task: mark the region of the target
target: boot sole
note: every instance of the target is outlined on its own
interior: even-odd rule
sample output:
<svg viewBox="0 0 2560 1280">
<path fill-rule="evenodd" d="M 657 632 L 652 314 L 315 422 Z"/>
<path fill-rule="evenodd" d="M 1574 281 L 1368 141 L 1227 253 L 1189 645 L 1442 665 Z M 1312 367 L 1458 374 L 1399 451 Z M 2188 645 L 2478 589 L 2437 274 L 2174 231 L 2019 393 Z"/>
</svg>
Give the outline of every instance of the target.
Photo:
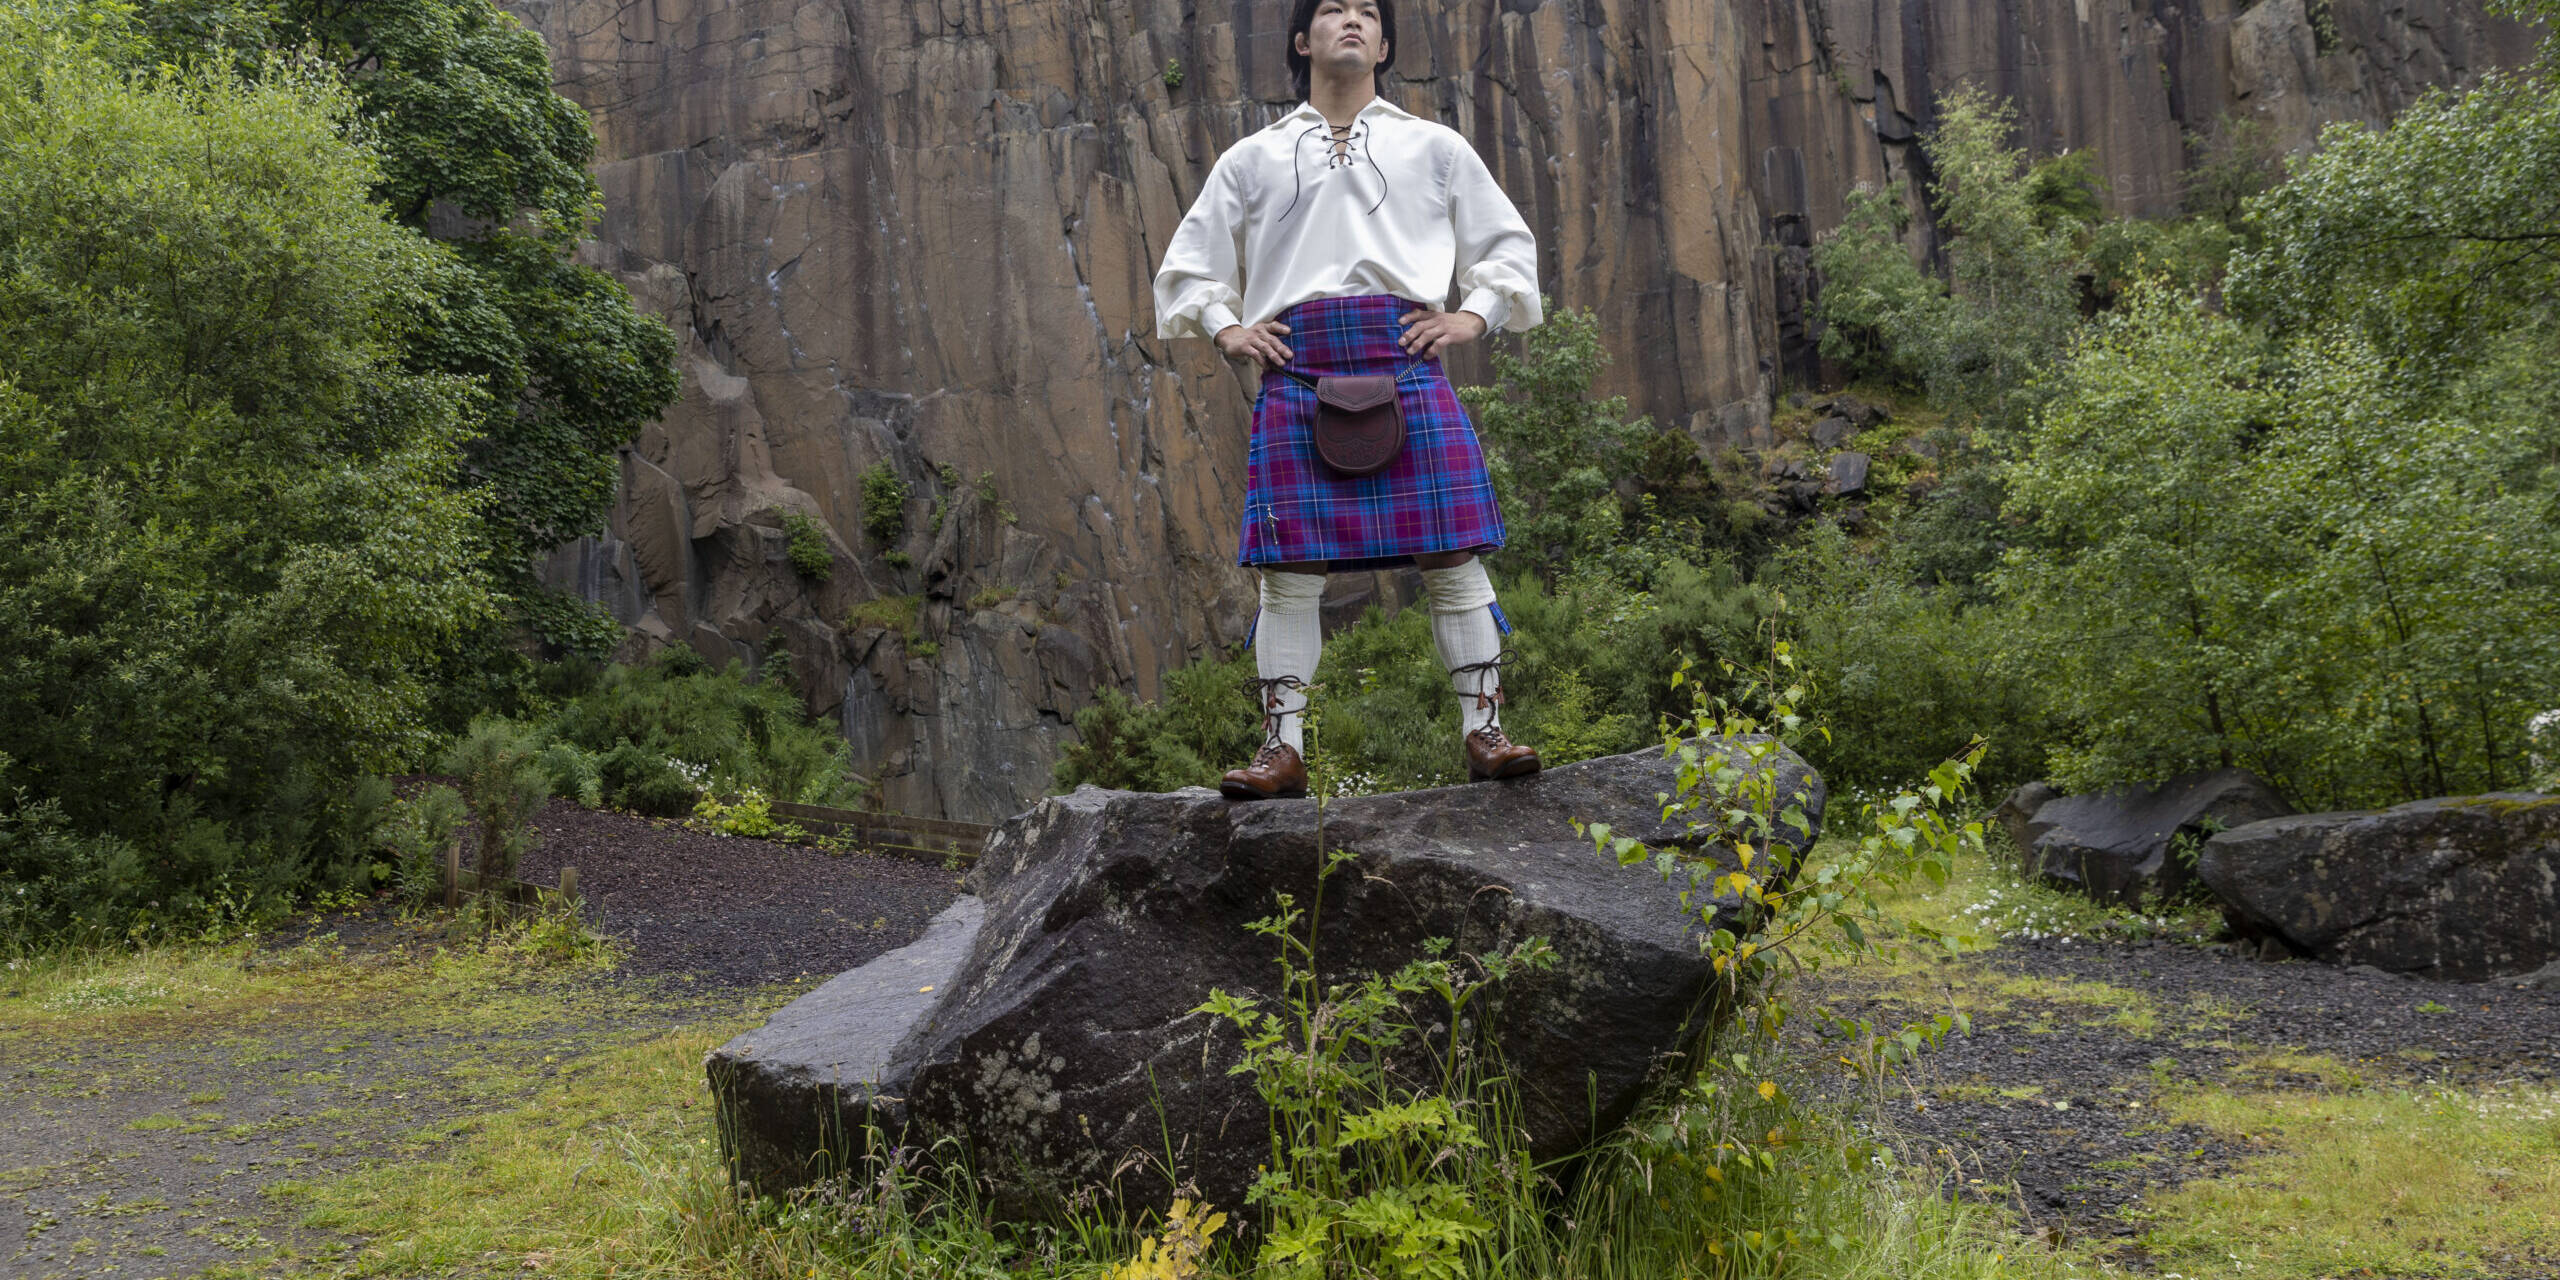
<svg viewBox="0 0 2560 1280">
<path fill-rule="evenodd" d="M 1224 798 L 1235 801 L 1253 801 L 1275 799 L 1304 798 L 1307 792 L 1302 788 L 1266 792 L 1243 784 L 1222 781 L 1219 790 Z"/>
<path fill-rule="evenodd" d="M 1542 763 L 1534 758 L 1513 762 L 1492 773 L 1479 773 L 1470 768 L 1470 781 L 1477 781 L 1504 780 L 1534 775 L 1542 769 Z"/>
</svg>

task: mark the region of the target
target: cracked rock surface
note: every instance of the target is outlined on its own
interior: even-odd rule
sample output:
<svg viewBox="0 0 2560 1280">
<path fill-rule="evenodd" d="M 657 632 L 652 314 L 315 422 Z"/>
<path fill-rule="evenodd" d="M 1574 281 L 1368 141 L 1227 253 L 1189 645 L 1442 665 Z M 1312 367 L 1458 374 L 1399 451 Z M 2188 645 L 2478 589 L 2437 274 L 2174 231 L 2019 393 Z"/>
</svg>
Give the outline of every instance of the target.
<svg viewBox="0 0 2560 1280">
<path fill-rule="evenodd" d="M 1250 931 L 1286 893 L 1313 910 L 1322 857 L 1337 849 L 1357 856 L 1323 883 L 1314 962 L 1326 983 L 1397 970 L 1441 937 L 1463 956 L 1543 937 L 1558 953 L 1554 968 L 1512 980 L 1479 1015 L 1521 1092 L 1521 1121 L 1540 1160 L 1568 1154 L 1628 1115 L 1647 1082 L 1697 1027 L 1711 972 L 1692 931 L 1705 927 L 1655 871 L 1602 858 L 1571 821 L 1605 821 L 1656 846 L 1696 842 L 1661 823 L 1660 793 L 1675 792 L 1679 761 L 1657 750 L 1567 765 L 1524 780 L 1338 800 L 1233 804 L 1204 789 L 1144 795 L 1087 788 L 1045 802 L 998 829 L 976 873 L 984 913 L 947 912 L 922 943 L 850 972 L 714 1054 L 708 1066 L 740 1175 L 778 1191 L 853 1153 L 844 1136 L 876 1123 L 887 1139 L 909 1146 L 956 1133 L 1015 1208 L 1105 1184 L 1136 1159 L 1121 1192 L 1162 1202 L 1169 1183 L 1145 1162 L 1168 1152 L 1211 1203 L 1238 1205 L 1269 1152 L 1265 1109 L 1250 1080 L 1227 1073 L 1242 1051 L 1235 1028 L 1198 1008 L 1214 988 L 1278 1006 L 1277 942 Z M 1787 755 L 1781 794 L 1803 790 L 1817 827 L 1824 793 L 1820 779 Z M 892 1018 L 854 988 L 886 992 L 907 1005 Z M 1705 909 L 1729 926 L 1730 904 Z"/>
<path fill-rule="evenodd" d="M 627 450 L 612 531 L 549 558 L 546 580 L 609 605 L 645 648 L 688 643 L 718 661 L 787 662 L 813 711 L 838 717 L 884 807 L 921 816 L 996 822 L 1037 800 L 1074 715 L 1107 686 L 1154 697 L 1162 671 L 1245 637 L 1255 605 L 1251 578 L 1233 567 L 1254 382 L 1201 343 L 1156 340 L 1148 281 L 1219 151 L 1293 106 L 1282 52 L 1288 0 L 948 0 L 930 5 L 788 0 L 506 0 L 550 45 L 560 88 L 594 118 L 605 213 L 585 251 L 679 336 L 683 399 Z M 1512 0 L 1406 7 L 1389 95 L 1468 136 L 1540 238 L 1542 283 L 1564 305 L 1593 309 L 1612 364 L 1597 388 L 1710 448 L 1766 446 L 1778 384 L 1817 383 L 1810 250 L 1859 183 L 1901 191 L 1916 210 L 1915 249 L 1935 239 L 1918 152 L 1939 94 L 1968 81 L 2019 103 L 2023 146 L 2093 152 L 2114 211 L 2174 213 L 2196 133 L 2227 115 L 2266 121 L 2272 145 L 2298 150 L 2328 121 L 2381 122 L 2424 90 L 2530 58 L 2534 34 L 2462 0 L 2379 5 L 2091 0 L 1924 4 L 1855 0 Z M 782 513 L 821 520 L 834 563 L 823 582 L 793 573 Z M 885 465 L 909 490 L 886 536 L 868 529 L 864 474 Z M 1411 596 L 1392 576 L 1338 582 L 1332 613 Z M 1485 381 L 1491 342 L 1449 362 L 1459 384 Z"/>
</svg>

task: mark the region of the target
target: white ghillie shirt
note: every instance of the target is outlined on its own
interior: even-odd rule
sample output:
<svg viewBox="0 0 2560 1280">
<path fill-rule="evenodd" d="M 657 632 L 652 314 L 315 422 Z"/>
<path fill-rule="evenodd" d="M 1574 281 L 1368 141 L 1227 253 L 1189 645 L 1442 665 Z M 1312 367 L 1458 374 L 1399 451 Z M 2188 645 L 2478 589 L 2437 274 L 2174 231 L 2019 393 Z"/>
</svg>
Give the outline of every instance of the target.
<svg viewBox="0 0 2560 1280">
<path fill-rule="evenodd" d="M 1413 299 L 1442 310 L 1453 290 L 1489 330 L 1527 330 L 1542 321 L 1533 233 L 1463 136 L 1378 98 L 1360 111 L 1347 138 L 1330 136 L 1323 115 L 1308 103 L 1225 151 L 1174 235 L 1154 283 L 1158 337 L 1212 337 L 1229 325 L 1258 323 L 1313 299 L 1384 294 Z"/>
</svg>

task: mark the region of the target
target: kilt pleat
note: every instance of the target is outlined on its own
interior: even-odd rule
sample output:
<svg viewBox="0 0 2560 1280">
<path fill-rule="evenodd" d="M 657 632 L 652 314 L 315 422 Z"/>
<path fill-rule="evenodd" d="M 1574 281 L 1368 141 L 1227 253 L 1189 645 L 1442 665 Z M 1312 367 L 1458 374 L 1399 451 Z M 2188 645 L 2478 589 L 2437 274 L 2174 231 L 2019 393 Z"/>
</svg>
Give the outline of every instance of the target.
<svg viewBox="0 0 2560 1280">
<path fill-rule="evenodd" d="M 1422 305 L 1396 296 L 1372 295 L 1306 301 L 1281 313 L 1295 357 L 1286 371 L 1265 371 L 1255 411 L 1238 563 L 1247 566 L 1322 561 L 1338 571 L 1387 567 L 1409 562 L 1416 555 L 1461 551 L 1487 552 L 1504 544 L 1505 529 L 1475 432 L 1437 359 L 1416 359 L 1399 348 L 1397 317 Z M 1365 477 L 1346 477 L 1325 466 L 1312 447 L 1316 377 L 1395 374 L 1407 433 L 1404 448 L 1390 467 Z"/>
</svg>

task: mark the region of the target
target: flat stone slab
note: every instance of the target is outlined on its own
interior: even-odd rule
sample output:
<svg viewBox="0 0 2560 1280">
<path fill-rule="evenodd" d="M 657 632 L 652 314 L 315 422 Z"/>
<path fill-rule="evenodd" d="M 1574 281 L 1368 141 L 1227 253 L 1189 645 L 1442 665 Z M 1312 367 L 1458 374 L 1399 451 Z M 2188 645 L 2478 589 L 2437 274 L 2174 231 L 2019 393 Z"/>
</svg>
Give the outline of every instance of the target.
<svg viewBox="0 0 2560 1280">
<path fill-rule="evenodd" d="M 2179 841 L 2188 840 L 2188 857 L 2195 856 L 2210 828 L 2226 829 L 2291 812 L 2291 807 L 2268 784 L 2242 769 L 2228 768 L 2185 774 L 2156 785 L 2131 785 L 2046 800 L 2021 822 L 2007 817 L 2014 837 L 2028 837 L 2026 871 L 2052 886 L 2079 891 L 2098 901 L 2138 908 L 2150 900 L 2175 894 L 2195 879 L 2186 858 L 2180 856 Z"/>
<path fill-rule="evenodd" d="M 723 1108 L 723 1131 L 735 1161 L 748 1167 L 786 1171 L 840 1145 L 836 1101 L 850 1095 L 869 1098 L 875 1106 L 892 1105 L 872 1088 L 887 1077 L 894 1050 L 922 1030 L 967 959 L 987 917 L 983 899 L 963 895 L 933 918 L 918 940 L 843 973 L 776 1012 L 765 1025 L 735 1037 L 708 1056 L 705 1069 Z"/>
</svg>

